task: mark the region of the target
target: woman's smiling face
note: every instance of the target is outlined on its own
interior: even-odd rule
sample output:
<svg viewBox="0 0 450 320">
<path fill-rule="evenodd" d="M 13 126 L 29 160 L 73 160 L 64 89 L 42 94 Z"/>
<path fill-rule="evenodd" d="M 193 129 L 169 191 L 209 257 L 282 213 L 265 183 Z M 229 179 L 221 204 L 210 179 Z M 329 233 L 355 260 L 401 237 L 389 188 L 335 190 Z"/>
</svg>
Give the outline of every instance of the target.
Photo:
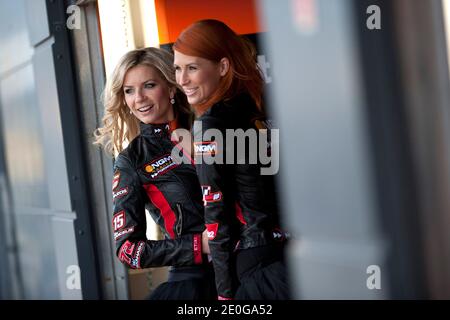
<svg viewBox="0 0 450 320">
<path fill-rule="evenodd" d="M 219 86 L 221 77 L 223 72 L 221 72 L 220 64 L 200 57 L 189 56 L 181 53 L 175 50 L 174 53 L 174 65 L 176 72 L 176 81 L 182 88 L 187 97 L 189 104 L 196 105 L 205 101 L 212 96 Z"/>
<path fill-rule="evenodd" d="M 175 88 L 170 88 L 168 84 L 156 69 L 147 65 L 138 65 L 126 71 L 123 84 L 123 90 L 126 104 L 134 115 L 142 122 L 146 124 L 159 124 L 166 123 L 174 119 L 174 112 L 170 100 L 175 95 Z"/>
</svg>

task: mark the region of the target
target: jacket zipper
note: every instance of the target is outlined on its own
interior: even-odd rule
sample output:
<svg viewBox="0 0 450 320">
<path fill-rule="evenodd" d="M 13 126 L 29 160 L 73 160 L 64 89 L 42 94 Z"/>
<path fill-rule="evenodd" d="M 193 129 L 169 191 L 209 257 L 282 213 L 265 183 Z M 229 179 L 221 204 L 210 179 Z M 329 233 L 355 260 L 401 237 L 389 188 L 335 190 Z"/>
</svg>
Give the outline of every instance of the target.
<svg viewBox="0 0 450 320">
<path fill-rule="evenodd" d="M 181 207 L 182 206 L 178 203 L 176 203 L 176 205 L 178 213 L 178 219 L 176 227 L 176 232 L 178 236 L 181 236 L 182 228 L 182 223 L 183 217 Z"/>
</svg>

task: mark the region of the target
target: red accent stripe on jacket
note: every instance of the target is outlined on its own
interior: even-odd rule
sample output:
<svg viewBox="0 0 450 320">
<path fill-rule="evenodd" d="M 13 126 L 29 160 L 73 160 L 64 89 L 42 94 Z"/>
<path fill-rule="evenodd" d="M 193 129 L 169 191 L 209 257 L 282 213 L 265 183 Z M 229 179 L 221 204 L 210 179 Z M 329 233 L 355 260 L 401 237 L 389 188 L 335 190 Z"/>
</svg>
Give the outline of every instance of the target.
<svg viewBox="0 0 450 320">
<path fill-rule="evenodd" d="M 246 225 L 247 223 L 244 219 L 242 212 L 242 210 L 238 202 L 235 203 L 236 211 L 236 215 L 239 220 L 242 224 Z"/>
<path fill-rule="evenodd" d="M 155 185 L 152 184 L 144 186 L 146 191 L 149 198 L 156 207 L 160 210 L 162 217 L 164 221 L 165 228 L 173 240 L 175 236 L 173 228 L 176 220 L 176 216 L 166 199 L 162 192 L 155 186 Z"/>
<path fill-rule="evenodd" d="M 193 237 L 193 247 L 194 263 L 197 264 L 201 264 L 202 262 L 202 251 L 201 253 L 202 247 L 201 249 L 202 241 L 202 235 L 200 234 L 194 234 Z"/>
</svg>

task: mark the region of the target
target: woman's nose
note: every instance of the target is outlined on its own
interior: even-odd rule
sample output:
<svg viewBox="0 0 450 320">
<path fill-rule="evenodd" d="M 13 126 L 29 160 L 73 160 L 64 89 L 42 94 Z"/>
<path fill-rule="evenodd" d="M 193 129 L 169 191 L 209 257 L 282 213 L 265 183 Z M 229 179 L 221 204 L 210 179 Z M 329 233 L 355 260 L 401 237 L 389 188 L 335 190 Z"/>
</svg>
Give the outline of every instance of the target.
<svg viewBox="0 0 450 320">
<path fill-rule="evenodd" d="M 137 90 L 135 96 L 135 102 L 139 102 L 145 100 L 145 95 L 143 95 L 142 90 Z"/>
<path fill-rule="evenodd" d="M 181 71 L 180 78 L 180 84 L 183 85 L 187 84 L 189 82 L 189 78 L 186 72 L 185 71 Z"/>
</svg>

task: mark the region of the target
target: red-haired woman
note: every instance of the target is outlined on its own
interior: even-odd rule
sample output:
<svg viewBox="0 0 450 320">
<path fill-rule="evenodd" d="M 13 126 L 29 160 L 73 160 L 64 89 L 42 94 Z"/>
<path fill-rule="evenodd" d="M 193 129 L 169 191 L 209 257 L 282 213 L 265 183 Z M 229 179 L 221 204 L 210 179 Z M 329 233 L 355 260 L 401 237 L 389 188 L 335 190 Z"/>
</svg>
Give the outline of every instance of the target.
<svg viewBox="0 0 450 320">
<path fill-rule="evenodd" d="M 232 129 L 234 133 L 257 129 L 258 119 L 262 119 L 262 94 L 264 82 L 256 63 L 255 50 L 250 42 L 240 37 L 224 23 L 216 20 L 202 20 L 191 25 L 180 34 L 173 47 L 177 83 L 182 87 L 190 105 L 194 107 L 197 117 L 194 127 L 194 144 L 197 173 L 202 186 L 205 209 L 205 221 L 208 231 L 209 246 L 215 270 L 217 291 L 220 299 L 289 299 L 283 252 L 285 242 L 280 240 L 279 231 L 278 207 L 273 176 L 261 175 L 261 163 L 249 161 L 255 155 L 252 151 L 256 145 L 246 145 L 244 155 L 240 154 L 234 144 L 234 139 L 227 139 L 226 132 Z M 232 151 L 234 156 L 228 157 Z M 221 159 L 227 163 L 221 164 Z"/>
</svg>

